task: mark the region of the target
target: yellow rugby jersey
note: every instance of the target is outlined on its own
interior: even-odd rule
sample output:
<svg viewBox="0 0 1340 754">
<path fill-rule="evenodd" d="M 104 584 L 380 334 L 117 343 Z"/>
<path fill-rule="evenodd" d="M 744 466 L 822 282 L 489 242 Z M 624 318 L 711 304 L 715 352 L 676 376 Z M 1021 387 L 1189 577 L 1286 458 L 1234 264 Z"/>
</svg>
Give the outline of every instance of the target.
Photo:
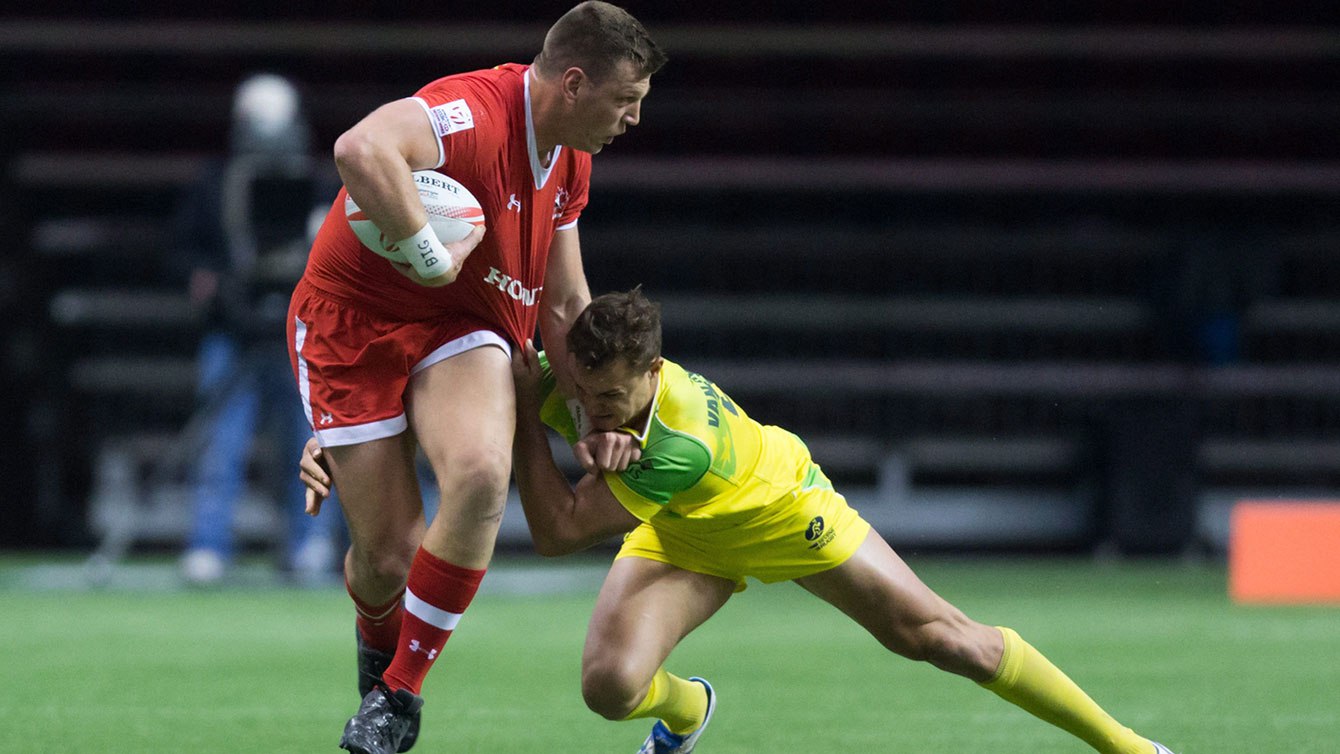
<svg viewBox="0 0 1340 754">
<path fill-rule="evenodd" d="M 605 479 L 618 500 L 635 516 L 650 523 L 656 515 L 674 518 L 712 518 L 759 508 L 781 499 L 792 500 L 802 489 L 831 486 L 812 461 L 807 447 L 797 436 L 779 427 L 757 423 L 712 382 L 665 359 L 646 426 L 639 429 L 620 428 L 640 441 L 641 458 L 622 473 L 605 473 Z M 542 421 L 559 432 L 571 444 L 581 438 L 563 397 L 557 392 L 546 360 L 542 359 L 547 394 L 541 412 Z"/>
</svg>

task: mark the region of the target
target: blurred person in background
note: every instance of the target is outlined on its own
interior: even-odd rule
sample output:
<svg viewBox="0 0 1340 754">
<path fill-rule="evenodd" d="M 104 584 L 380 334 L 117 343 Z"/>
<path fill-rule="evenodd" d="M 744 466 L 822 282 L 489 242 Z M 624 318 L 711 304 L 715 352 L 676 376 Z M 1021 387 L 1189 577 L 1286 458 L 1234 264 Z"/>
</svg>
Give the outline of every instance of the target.
<svg viewBox="0 0 1340 754">
<path fill-rule="evenodd" d="M 210 162 L 184 198 L 177 217 L 170 263 L 179 277 L 186 278 L 191 302 L 207 323 L 198 353 L 199 405 L 194 424 L 199 457 L 192 488 L 192 520 L 187 547 L 180 564 L 183 578 L 192 585 L 219 583 L 237 555 L 236 527 L 255 443 L 266 430 L 274 448 L 263 457 L 276 460 L 301 447 L 312 432 L 291 380 L 286 350 L 281 341 L 288 291 L 302 273 L 313 225 L 337 187 L 319 179 L 316 164 L 309 156 L 311 133 L 303 117 L 299 93 L 291 80 L 264 72 L 247 78 L 237 87 L 233 100 L 229 151 L 226 158 Z M 319 583 L 333 579 L 341 528 L 338 514 L 322 521 L 305 516 L 294 502 L 303 498 L 302 484 L 286 469 L 267 462 L 261 472 L 265 492 L 276 499 L 285 530 L 275 559 L 281 571 L 300 583 Z"/>
</svg>

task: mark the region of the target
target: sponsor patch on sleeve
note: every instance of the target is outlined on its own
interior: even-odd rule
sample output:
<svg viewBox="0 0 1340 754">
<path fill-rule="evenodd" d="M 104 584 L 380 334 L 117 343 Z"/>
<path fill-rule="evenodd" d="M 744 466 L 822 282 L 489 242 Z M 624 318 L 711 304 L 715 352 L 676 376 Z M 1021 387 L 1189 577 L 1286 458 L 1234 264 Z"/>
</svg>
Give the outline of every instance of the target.
<svg viewBox="0 0 1340 754">
<path fill-rule="evenodd" d="M 443 137 L 449 134 L 474 128 L 473 113 L 464 99 L 458 99 L 429 109 L 429 115 L 435 131 L 438 137 Z"/>
</svg>

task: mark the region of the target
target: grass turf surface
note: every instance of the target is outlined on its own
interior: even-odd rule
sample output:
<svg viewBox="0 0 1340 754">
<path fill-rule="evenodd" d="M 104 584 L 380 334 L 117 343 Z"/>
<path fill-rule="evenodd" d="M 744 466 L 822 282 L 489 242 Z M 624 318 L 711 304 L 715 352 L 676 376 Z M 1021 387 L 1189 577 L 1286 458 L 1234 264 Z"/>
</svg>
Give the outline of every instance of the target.
<svg viewBox="0 0 1340 754">
<path fill-rule="evenodd" d="M 342 590 L 226 589 L 215 591 L 36 589 L 23 586 L 32 561 L 0 560 L 0 627 L 5 657 L 0 702 L 0 751 L 241 753 L 334 751 L 342 725 L 355 708 L 351 613 Z M 947 560 L 910 557 L 909 562 L 933 588 L 979 620 L 1012 626 L 1066 671 L 1120 720 L 1186 754 L 1340 752 L 1340 608 L 1239 608 L 1226 601 L 1223 567 L 1143 563 L 1102 564 L 1073 560 Z M 844 617 L 793 585 L 750 586 L 672 654 L 668 668 L 679 675 L 702 674 L 714 683 L 721 698 L 717 716 L 698 750 L 702 754 L 845 752 L 1083 752 L 1087 747 L 965 681 L 890 655 Z M 503 754 L 553 751 L 634 752 L 646 732 L 647 722 L 608 723 L 584 709 L 578 687 L 579 658 L 600 566 L 589 560 L 561 594 L 527 594 L 526 582 L 565 567 L 560 561 L 501 560 L 426 684 L 425 730 L 416 752 Z"/>
</svg>

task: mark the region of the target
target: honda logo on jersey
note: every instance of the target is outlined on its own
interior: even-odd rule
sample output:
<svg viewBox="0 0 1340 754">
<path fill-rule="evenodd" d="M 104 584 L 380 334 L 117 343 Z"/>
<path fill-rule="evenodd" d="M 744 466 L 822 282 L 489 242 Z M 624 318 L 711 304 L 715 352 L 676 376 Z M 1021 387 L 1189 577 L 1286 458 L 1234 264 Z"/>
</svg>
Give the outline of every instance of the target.
<svg viewBox="0 0 1340 754">
<path fill-rule="evenodd" d="M 485 277 L 484 282 L 493 286 L 505 294 L 527 306 L 534 306 L 543 287 L 526 288 L 522 282 L 502 272 L 494 267 L 490 267 L 489 274 Z"/>
</svg>

